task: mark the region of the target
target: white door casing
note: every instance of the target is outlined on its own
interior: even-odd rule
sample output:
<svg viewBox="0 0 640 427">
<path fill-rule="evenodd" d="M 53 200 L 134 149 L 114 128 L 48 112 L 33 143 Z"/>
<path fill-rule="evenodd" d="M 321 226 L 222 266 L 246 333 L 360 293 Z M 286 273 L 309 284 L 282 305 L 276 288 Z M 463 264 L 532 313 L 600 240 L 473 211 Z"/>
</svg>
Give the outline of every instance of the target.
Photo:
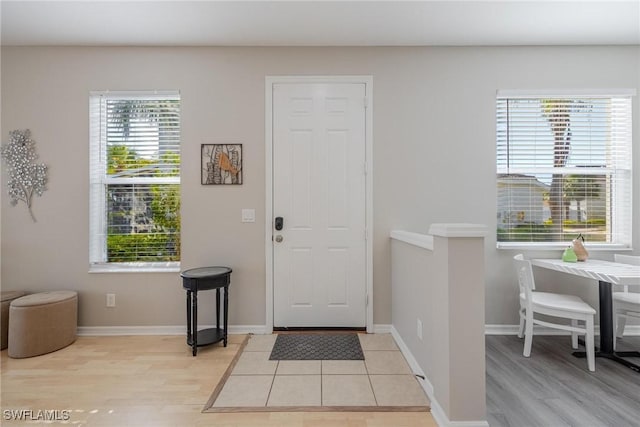
<svg viewBox="0 0 640 427">
<path fill-rule="evenodd" d="M 371 78 L 338 77 L 330 78 L 283 78 L 267 78 L 267 182 L 267 258 L 267 332 L 274 327 L 367 327 L 368 332 L 372 330 L 371 288 L 371 187 L 367 167 L 371 155 L 370 140 L 370 106 Z M 283 230 L 274 230 L 275 217 L 283 217 Z M 281 236 L 281 241 L 272 240 Z"/>
</svg>

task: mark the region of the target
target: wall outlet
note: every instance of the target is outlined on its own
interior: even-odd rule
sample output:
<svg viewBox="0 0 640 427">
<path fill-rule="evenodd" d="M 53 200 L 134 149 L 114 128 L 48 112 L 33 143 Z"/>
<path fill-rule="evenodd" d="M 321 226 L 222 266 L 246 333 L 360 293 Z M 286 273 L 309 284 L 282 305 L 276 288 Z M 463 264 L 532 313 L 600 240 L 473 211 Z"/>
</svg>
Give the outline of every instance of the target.
<svg viewBox="0 0 640 427">
<path fill-rule="evenodd" d="M 109 293 L 111 294 L 106 294 L 106 306 L 109 307 L 115 307 L 116 305 L 115 298 L 115 294 Z"/>
<path fill-rule="evenodd" d="M 421 341 L 423 337 L 423 330 L 422 321 L 419 319 L 417 319 L 417 336 Z"/>
</svg>

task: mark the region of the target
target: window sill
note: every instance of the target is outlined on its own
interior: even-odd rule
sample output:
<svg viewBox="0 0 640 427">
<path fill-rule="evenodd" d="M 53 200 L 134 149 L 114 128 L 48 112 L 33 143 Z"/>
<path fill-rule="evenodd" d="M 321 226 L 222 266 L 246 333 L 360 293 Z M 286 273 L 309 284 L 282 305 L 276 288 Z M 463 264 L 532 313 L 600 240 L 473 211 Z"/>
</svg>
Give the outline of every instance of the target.
<svg viewBox="0 0 640 427">
<path fill-rule="evenodd" d="M 155 263 L 102 263 L 90 264 L 89 273 L 173 273 L 180 272 L 180 262 L 159 262 Z"/>
<path fill-rule="evenodd" d="M 559 242 L 555 243 L 547 242 L 534 243 L 522 242 L 496 242 L 496 248 L 500 250 L 564 250 L 572 243 L 567 241 L 568 242 Z M 585 246 L 588 251 L 630 251 L 634 249 L 630 245 L 620 244 L 608 244 L 592 243 L 586 242 Z"/>
</svg>

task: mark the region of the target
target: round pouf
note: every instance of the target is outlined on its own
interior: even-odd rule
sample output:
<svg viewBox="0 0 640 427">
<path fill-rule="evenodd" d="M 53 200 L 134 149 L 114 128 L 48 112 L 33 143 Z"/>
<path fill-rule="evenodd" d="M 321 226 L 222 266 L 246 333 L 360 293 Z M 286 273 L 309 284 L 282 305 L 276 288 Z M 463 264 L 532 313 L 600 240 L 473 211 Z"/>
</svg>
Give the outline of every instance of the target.
<svg viewBox="0 0 640 427">
<path fill-rule="evenodd" d="M 13 300 L 26 295 L 26 292 L 20 291 L 1 291 L 1 317 L 0 321 L 1 333 L 1 341 L 0 350 L 6 349 L 8 345 L 8 328 L 9 316 L 10 304 Z"/>
<path fill-rule="evenodd" d="M 53 291 L 27 295 L 14 300 L 10 303 L 9 324 L 8 356 L 14 358 L 23 358 L 41 355 L 61 349 L 75 342 L 77 329 L 77 291 Z"/>
</svg>

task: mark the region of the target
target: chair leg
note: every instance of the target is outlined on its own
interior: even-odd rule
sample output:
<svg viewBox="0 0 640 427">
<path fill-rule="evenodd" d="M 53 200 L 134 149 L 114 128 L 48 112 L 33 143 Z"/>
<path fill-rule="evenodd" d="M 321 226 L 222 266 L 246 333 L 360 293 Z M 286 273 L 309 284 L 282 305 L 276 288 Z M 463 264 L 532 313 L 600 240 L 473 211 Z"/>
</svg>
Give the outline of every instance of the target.
<svg viewBox="0 0 640 427">
<path fill-rule="evenodd" d="M 532 313 L 528 311 L 526 312 L 525 331 L 525 339 L 523 355 L 526 357 L 530 357 L 532 345 L 533 327 L 533 318 Z"/>
<path fill-rule="evenodd" d="M 518 338 L 523 338 L 524 334 L 525 325 L 525 321 L 524 314 L 521 312 L 519 312 L 519 316 L 520 320 L 518 334 L 517 333 Z"/>
<path fill-rule="evenodd" d="M 613 350 L 616 351 L 617 343 L 617 339 L 623 337 L 626 324 L 626 315 L 619 313 L 614 313 L 615 319 L 614 317 L 615 323 L 614 322 L 616 334 L 613 338 Z"/>
<path fill-rule="evenodd" d="M 626 324 L 626 316 L 620 314 L 616 314 L 616 335 L 618 338 L 622 338 L 624 333 L 624 331 Z"/>
<path fill-rule="evenodd" d="M 587 356 L 588 367 L 589 371 L 594 372 L 595 370 L 595 360 L 594 337 L 594 321 L 592 316 L 586 319 L 586 330 L 585 344 Z"/>
<path fill-rule="evenodd" d="M 578 333 L 572 330 L 571 335 L 571 340 L 572 348 L 574 349 L 578 349 Z M 578 327 L 578 321 L 575 319 L 571 319 L 571 325 L 574 327 Z"/>
</svg>

